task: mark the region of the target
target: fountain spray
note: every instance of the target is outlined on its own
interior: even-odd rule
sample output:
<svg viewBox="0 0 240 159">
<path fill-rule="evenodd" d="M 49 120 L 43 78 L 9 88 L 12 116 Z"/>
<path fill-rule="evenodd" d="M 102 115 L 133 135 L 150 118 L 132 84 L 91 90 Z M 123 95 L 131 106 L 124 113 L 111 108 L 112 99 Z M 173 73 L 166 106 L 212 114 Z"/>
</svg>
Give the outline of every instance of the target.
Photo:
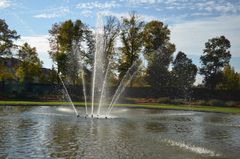
<svg viewBox="0 0 240 159">
<path fill-rule="evenodd" d="M 74 105 L 68 92 L 67 88 L 66 88 L 61 76 L 61 74 L 60 72 L 59 78 L 62 84 L 66 95 L 71 104 L 72 108 L 73 106 L 74 112 L 75 112 L 77 117 L 81 117 L 80 116 L 77 111 Z"/>
</svg>

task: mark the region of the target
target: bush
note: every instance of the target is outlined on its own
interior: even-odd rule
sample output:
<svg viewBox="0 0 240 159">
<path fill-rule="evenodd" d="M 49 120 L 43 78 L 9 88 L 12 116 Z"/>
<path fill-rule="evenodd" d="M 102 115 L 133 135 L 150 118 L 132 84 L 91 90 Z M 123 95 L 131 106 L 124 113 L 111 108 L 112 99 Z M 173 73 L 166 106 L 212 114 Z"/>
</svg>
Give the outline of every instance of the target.
<svg viewBox="0 0 240 159">
<path fill-rule="evenodd" d="M 210 99 L 207 103 L 207 105 L 214 106 L 226 106 L 226 102 L 225 102 L 221 100 L 213 99 L 211 101 Z"/>
<path fill-rule="evenodd" d="M 157 102 L 160 103 L 168 104 L 171 103 L 172 100 L 168 97 L 160 97 L 162 98 L 158 98 Z"/>
<path fill-rule="evenodd" d="M 228 101 L 227 103 L 226 101 L 226 106 L 237 106 L 237 102 L 233 101 Z"/>
<path fill-rule="evenodd" d="M 135 104 L 136 102 L 134 98 L 120 98 L 117 103 L 131 104 Z"/>
<path fill-rule="evenodd" d="M 194 105 L 204 105 L 202 106 L 208 105 L 208 102 L 205 100 L 196 100 L 198 101 L 194 102 Z"/>
<path fill-rule="evenodd" d="M 171 102 L 171 104 L 186 104 L 188 102 L 184 99 L 173 99 Z"/>
</svg>

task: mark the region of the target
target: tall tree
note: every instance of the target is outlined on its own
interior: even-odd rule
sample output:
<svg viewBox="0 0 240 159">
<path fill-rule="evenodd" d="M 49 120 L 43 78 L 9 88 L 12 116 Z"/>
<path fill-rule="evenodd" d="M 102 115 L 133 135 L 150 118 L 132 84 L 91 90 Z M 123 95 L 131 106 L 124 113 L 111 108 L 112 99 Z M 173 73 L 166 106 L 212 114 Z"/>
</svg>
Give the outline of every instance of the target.
<svg viewBox="0 0 240 159">
<path fill-rule="evenodd" d="M 116 38 L 118 37 L 120 30 L 120 24 L 117 18 L 112 16 L 108 16 L 106 19 L 106 24 L 104 26 L 104 39 L 106 47 L 105 48 L 105 58 L 113 58 L 115 52 L 115 48 L 114 45 L 115 47 Z"/>
<path fill-rule="evenodd" d="M 147 76 L 147 80 L 151 86 L 158 89 L 163 91 L 163 90 L 168 88 L 169 87 L 171 82 L 170 83 L 171 76 L 169 70 L 169 66 L 172 60 L 172 56 L 175 51 L 175 46 L 174 44 L 170 42 L 170 31 L 166 25 L 165 25 L 160 21 L 152 21 L 148 23 L 147 23 L 144 28 L 144 56 L 147 61 L 148 61 Z"/>
<path fill-rule="evenodd" d="M 0 57 L 3 56 L 11 56 L 12 54 L 12 53 L 11 49 L 16 46 L 15 44 L 14 46 L 13 41 L 19 39 L 20 37 L 15 30 L 11 30 L 9 29 L 7 24 L 6 24 L 5 20 L 1 19 L 0 20 Z"/>
<path fill-rule="evenodd" d="M 40 70 L 42 66 L 42 63 L 38 57 L 38 55 L 35 47 L 32 48 L 28 43 L 24 43 L 20 48 L 17 55 L 18 57 L 22 62 L 18 68 L 17 67 L 16 76 L 19 78 L 20 82 L 27 82 L 25 83 L 33 82 L 35 77 L 39 78 L 40 76 Z"/>
<path fill-rule="evenodd" d="M 56 62 L 58 74 L 62 73 L 72 84 L 76 84 L 78 80 L 79 76 L 79 60 L 84 60 L 85 56 L 86 58 L 86 52 L 83 50 L 82 45 L 86 40 L 86 32 L 88 32 L 86 26 L 79 20 L 75 20 L 77 21 L 73 22 L 70 20 L 65 21 L 65 22 L 53 25 L 51 30 L 49 30 L 50 36 L 50 40 L 49 38 L 51 50 L 49 53 L 51 56 L 54 62 Z"/>
<path fill-rule="evenodd" d="M 120 31 L 120 23 L 117 18 L 112 16 L 108 16 L 107 18 L 106 16 L 106 23 L 104 26 L 104 40 L 105 44 L 104 53 L 105 53 L 104 57 L 105 59 L 104 70 L 107 70 L 108 68 L 108 80 L 111 81 L 113 81 L 109 83 L 113 84 L 116 77 L 116 73 L 115 73 L 117 69 L 116 67 L 117 65 L 116 60 L 117 62 L 116 46 L 116 41 Z"/>
<path fill-rule="evenodd" d="M 200 69 L 200 75 L 201 73 L 204 77 L 204 83 L 206 87 L 212 89 L 216 88 L 216 86 L 222 79 L 222 70 L 224 66 L 228 65 L 230 60 L 231 56 L 229 49 L 231 46 L 230 41 L 223 36 L 221 36 L 219 37 L 214 38 L 207 40 L 209 41 L 205 43 L 205 49 L 203 50 L 203 54 L 200 58 L 202 66 Z"/>
<path fill-rule="evenodd" d="M 140 52 L 142 48 L 142 42 L 143 30 L 144 22 L 140 20 L 138 16 L 134 13 L 131 13 L 129 18 L 123 18 L 121 26 L 121 30 L 120 37 L 122 42 L 122 46 L 120 49 L 121 52 L 118 69 L 119 73 L 119 78 L 121 79 L 127 71 L 139 57 Z M 130 85 L 132 86 L 132 82 Z"/>
<path fill-rule="evenodd" d="M 197 66 L 194 64 L 193 64 L 191 59 L 187 58 L 186 54 L 182 52 L 178 52 L 174 61 L 173 62 L 172 74 L 174 87 L 179 91 L 178 93 L 185 96 L 188 95 L 190 89 L 193 85 L 195 81 L 195 79 L 197 72 Z"/>
</svg>

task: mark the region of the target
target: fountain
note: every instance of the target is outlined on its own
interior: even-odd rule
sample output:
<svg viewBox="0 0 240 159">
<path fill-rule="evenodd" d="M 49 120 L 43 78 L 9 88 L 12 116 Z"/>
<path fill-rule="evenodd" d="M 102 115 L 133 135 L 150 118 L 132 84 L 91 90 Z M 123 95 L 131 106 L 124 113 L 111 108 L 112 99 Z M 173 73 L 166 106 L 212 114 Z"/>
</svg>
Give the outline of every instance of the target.
<svg viewBox="0 0 240 159">
<path fill-rule="evenodd" d="M 59 78 L 63 86 L 65 92 L 64 93 L 66 94 L 67 98 L 70 102 L 73 109 L 76 114 L 77 117 L 81 117 L 80 116 L 77 111 L 76 108 L 73 103 L 67 89 L 62 79 L 61 75 L 59 75 Z"/>
<path fill-rule="evenodd" d="M 78 60 L 81 76 L 82 81 L 83 91 L 85 106 L 85 118 L 89 116 L 93 118 L 109 118 L 114 105 L 118 100 L 121 95 L 127 86 L 139 69 L 141 65 L 141 59 L 136 60 L 128 70 L 122 79 L 113 96 L 109 103 L 106 102 L 105 98 L 107 90 L 107 81 L 109 73 L 109 69 L 113 61 L 109 60 L 106 68 L 104 67 L 105 63 L 104 54 L 105 54 L 104 27 L 102 16 L 99 13 L 97 16 L 96 31 L 95 35 L 96 41 L 94 57 L 92 82 L 91 95 L 91 109 L 89 113 L 88 111 L 86 89 L 86 88 L 83 65 L 82 60 L 83 58 L 82 53 L 78 46 L 73 46 L 72 50 L 74 54 L 77 54 Z M 61 77 L 59 77 L 65 91 L 67 98 L 74 110 L 75 114 L 79 117 L 79 115 L 73 103 L 65 85 Z M 100 109 L 105 105 L 107 105 L 107 109 L 103 113 Z M 97 107 L 95 111 L 95 107 Z"/>
</svg>

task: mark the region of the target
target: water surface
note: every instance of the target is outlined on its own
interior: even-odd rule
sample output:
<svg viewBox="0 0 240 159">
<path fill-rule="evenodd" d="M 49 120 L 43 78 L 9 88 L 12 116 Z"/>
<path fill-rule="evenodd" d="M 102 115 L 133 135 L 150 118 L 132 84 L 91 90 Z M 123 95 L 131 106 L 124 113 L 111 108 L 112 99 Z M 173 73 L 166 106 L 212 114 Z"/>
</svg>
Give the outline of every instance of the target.
<svg viewBox="0 0 240 159">
<path fill-rule="evenodd" d="M 143 159 L 147 158 L 160 159 L 205 159 L 209 158 L 218 159 L 235 159 L 240 157 L 240 116 L 231 114 L 211 113 L 153 109 L 137 109 L 113 108 L 113 119 L 94 119 L 76 118 L 71 107 L 51 107 L 43 106 L 41 107 L 0 107 L 0 158 L 71 158 L 102 159 L 111 159 L 120 158 L 125 159 L 130 158 Z M 84 112 L 84 107 L 79 109 Z"/>
</svg>

